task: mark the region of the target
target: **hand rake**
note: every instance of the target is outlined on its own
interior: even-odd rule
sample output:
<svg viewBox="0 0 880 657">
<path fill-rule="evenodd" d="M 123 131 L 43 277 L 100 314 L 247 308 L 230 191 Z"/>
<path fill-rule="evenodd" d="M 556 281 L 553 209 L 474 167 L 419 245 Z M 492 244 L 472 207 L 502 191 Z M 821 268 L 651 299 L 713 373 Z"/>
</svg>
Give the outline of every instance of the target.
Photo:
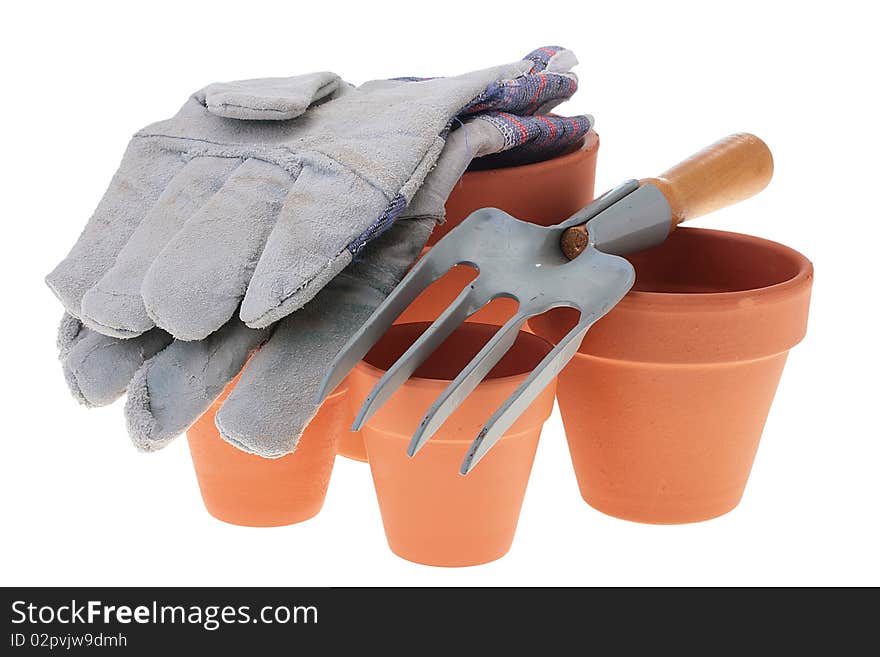
<svg viewBox="0 0 880 657">
<path fill-rule="evenodd" d="M 745 199 L 764 189 L 772 176 L 773 159 L 765 143 L 751 134 L 734 134 L 715 143 L 655 178 L 625 181 L 559 225 L 546 227 L 521 221 L 494 207 L 477 210 L 446 236 L 422 258 L 337 355 L 322 385 L 321 400 L 333 390 L 406 308 L 428 286 L 458 264 L 476 268 L 479 274 L 386 372 L 364 401 L 352 428 L 357 431 L 459 325 L 496 297 L 509 297 L 519 302 L 516 313 L 506 322 L 429 408 L 412 438 L 407 452 L 413 457 L 510 348 L 523 325 L 530 318 L 557 307 L 572 307 L 580 312 L 580 319 L 490 418 L 474 440 L 460 469 L 466 475 L 573 357 L 590 326 L 609 311 L 631 288 L 636 278 L 632 265 L 620 256 L 660 244 L 678 224 Z"/>
</svg>

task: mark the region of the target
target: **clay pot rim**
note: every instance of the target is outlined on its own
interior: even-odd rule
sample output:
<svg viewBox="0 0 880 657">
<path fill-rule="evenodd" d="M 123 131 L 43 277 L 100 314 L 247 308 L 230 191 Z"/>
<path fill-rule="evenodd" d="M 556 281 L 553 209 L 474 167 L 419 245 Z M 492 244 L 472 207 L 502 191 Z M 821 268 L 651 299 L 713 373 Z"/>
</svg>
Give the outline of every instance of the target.
<svg viewBox="0 0 880 657">
<path fill-rule="evenodd" d="M 451 384 L 453 379 L 443 379 L 411 376 L 404 385 L 422 388 L 434 388 L 438 390 L 438 394 L 450 384 Z M 531 370 L 522 373 L 501 377 L 487 378 L 480 382 L 479 386 L 486 387 L 508 383 L 512 380 L 520 379 L 524 379 L 530 374 Z M 377 381 L 379 380 L 386 370 L 372 365 L 361 360 L 355 367 Z"/>
<path fill-rule="evenodd" d="M 434 435 L 430 439 L 428 444 L 449 445 L 465 445 L 470 446 L 473 442 L 474 436 L 464 439 L 445 438 Z M 528 436 L 533 430 L 533 428 L 526 428 L 521 431 L 513 432 L 505 432 L 499 440 L 500 441 L 517 440 Z M 384 435 L 408 444 L 412 440 L 412 435 L 405 435 L 397 432 L 391 431 L 383 427 L 380 431 Z M 417 454 L 409 458 L 419 458 L 419 454 Z M 546 422 L 547 418 L 543 418 L 542 423 Z"/>
<path fill-rule="evenodd" d="M 652 306 L 661 305 L 689 310 L 696 306 L 711 305 L 721 307 L 737 306 L 745 299 L 758 296 L 763 298 L 788 297 L 800 288 L 810 285 L 813 274 L 813 265 L 804 255 L 792 248 L 778 242 L 747 234 L 706 228 L 688 227 L 681 230 L 717 236 L 732 242 L 754 245 L 788 258 L 798 267 L 794 276 L 783 281 L 764 286 L 721 292 L 659 292 L 631 290 L 616 306 L 636 309 L 640 306 Z"/>
<path fill-rule="evenodd" d="M 342 395 L 346 394 L 348 390 L 348 386 L 343 383 L 339 386 L 323 400 L 326 401 L 330 399 L 334 399 Z"/>
<path fill-rule="evenodd" d="M 411 376 L 403 385 L 422 388 L 433 388 L 442 392 L 454 379 L 422 377 Z M 523 380 L 531 373 L 532 369 L 528 369 L 523 372 L 501 377 L 485 378 L 477 385 L 485 387 L 509 384 L 513 380 Z M 355 365 L 355 369 L 362 371 L 368 376 L 378 381 L 387 370 L 373 365 L 362 359 Z M 544 343 L 552 350 L 553 344 L 544 338 L 535 334 L 524 331 L 519 332 L 523 335 L 517 336 L 525 340 Z M 394 326 L 403 326 L 403 324 Z"/>
<path fill-rule="evenodd" d="M 486 169 L 467 170 L 462 176 L 462 180 L 477 178 L 484 176 L 495 176 L 502 175 L 506 172 L 516 172 L 516 174 L 535 172 L 544 169 L 570 166 L 572 161 L 587 158 L 594 154 L 599 145 L 599 135 L 591 128 L 580 141 L 579 145 L 574 149 L 552 157 L 548 159 L 530 163 L 512 166 L 508 166 Z M 461 180 L 456 183 L 460 184 Z"/>
</svg>

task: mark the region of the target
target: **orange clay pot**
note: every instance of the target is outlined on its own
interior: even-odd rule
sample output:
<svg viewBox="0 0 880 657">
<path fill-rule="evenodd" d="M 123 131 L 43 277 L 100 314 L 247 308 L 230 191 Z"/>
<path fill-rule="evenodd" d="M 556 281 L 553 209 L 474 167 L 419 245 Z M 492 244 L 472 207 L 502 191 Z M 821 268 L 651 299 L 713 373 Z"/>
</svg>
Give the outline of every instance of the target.
<svg viewBox="0 0 880 657">
<path fill-rule="evenodd" d="M 237 376 L 212 406 L 187 432 L 189 446 L 204 504 L 211 515 L 230 524 L 258 527 L 281 526 L 300 522 L 315 516 L 323 505 L 335 458 L 337 437 L 347 430 L 350 416 L 346 399 L 347 390 L 342 386 L 327 398 L 302 435 L 296 451 L 281 458 L 269 459 L 243 452 L 222 439 L 214 423 L 216 413 L 238 380 Z"/>
<path fill-rule="evenodd" d="M 676 230 L 664 244 L 629 257 L 637 272 L 636 286 L 610 313 L 591 328 L 575 357 L 559 377 L 558 400 L 581 493 L 588 504 L 612 516 L 647 523 L 683 523 L 705 520 L 731 511 L 740 501 L 788 351 L 805 335 L 812 278 L 812 265 L 804 256 L 785 246 L 751 236 L 711 230 L 689 228 Z M 532 330 L 554 342 L 574 324 L 574 311 L 559 309 L 532 320 Z"/>
<path fill-rule="evenodd" d="M 591 130 L 585 137 L 581 146 L 573 151 L 550 160 L 521 166 L 465 172 L 446 202 L 446 221 L 434 229 L 426 250 L 476 210 L 485 207 L 497 207 L 520 219 L 543 225 L 553 225 L 573 214 L 593 200 L 599 136 Z M 457 266 L 419 295 L 395 323 L 434 321 L 476 275 L 476 270 L 466 266 Z M 501 325 L 516 311 L 516 303 L 509 299 L 496 299 L 469 319 L 473 322 Z M 339 441 L 339 455 L 363 461 L 367 459 L 363 439 L 359 432 L 344 432 Z"/>
<path fill-rule="evenodd" d="M 466 566 L 489 562 L 502 556 L 510 549 L 542 426 L 553 408 L 555 382 L 548 386 L 467 477 L 458 472 L 470 444 L 493 411 L 506 399 L 550 349 L 550 344 L 535 335 L 522 332 L 509 352 L 412 460 L 405 454 L 409 441 L 425 411 L 463 367 L 491 337 L 498 327 L 468 322 L 460 327 L 415 373 L 365 425 L 363 431 L 372 474 L 389 546 L 397 556 L 419 563 L 438 566 Z M 356 404 L 362 400 L 388 367 L 427 328 L 428 322 L 394 325 L 351 373 L 351 400 Z"/>
</svg>

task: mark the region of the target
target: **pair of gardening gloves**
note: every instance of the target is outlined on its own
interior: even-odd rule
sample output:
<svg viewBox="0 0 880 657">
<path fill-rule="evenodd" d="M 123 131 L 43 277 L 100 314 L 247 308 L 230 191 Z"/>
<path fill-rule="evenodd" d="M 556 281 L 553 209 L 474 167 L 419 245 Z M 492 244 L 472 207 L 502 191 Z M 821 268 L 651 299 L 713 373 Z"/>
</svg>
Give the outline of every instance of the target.
<svg viewBox="0 0 880 657">
<path fill-rule="evenodd" d="M 474 157 L 490 157 L 504 164 L 541 160 L 572 147 L 591 128 L 589 116 L 561 117 L 547 113 L 577 90 L 572 52 L 550 46 L 532 52 L 519 62 L 448 78 L 379 80 L 355 88 L 328 71 L 293 77 L 212 84 L 193 95 L 174 118 L 148 126 L 134 136 L 105 195 L 69 254 L 46 279 L 66 309 L 57 340 L 64 372 L 72 393 L 87 406 L 105 405 L 127 392 L 125 415 L 134 445 L 148 452 L 163 447 L 205 412 L 250 359 L 247 369 L 215 417 L 222 438 L 245 451 L 275 458 L 294 451 L 301 433 L 317 411 L 319 386 L 334 355 L 401 279 L 419 255 L 436 223 L 443 220 L 445 200 Z"/>
</svg>

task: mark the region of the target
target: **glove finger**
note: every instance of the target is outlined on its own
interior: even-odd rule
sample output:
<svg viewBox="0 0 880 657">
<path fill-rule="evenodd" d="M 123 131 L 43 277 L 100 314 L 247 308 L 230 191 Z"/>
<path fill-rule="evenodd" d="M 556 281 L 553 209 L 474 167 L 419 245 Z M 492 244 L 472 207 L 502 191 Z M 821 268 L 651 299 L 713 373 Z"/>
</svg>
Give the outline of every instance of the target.
<svg viewBox="0 0 880 657">
<path fill-rule="evenodd" d="M 148 313 L 155 323 L 180 340 L 201 340 L 221 327 L 236 313 L 264 244 L 293 182 L 292 175 L 283 169 L 260 160 L 248 159 L 231 174 L 223 185 L 185 224 L 174 236 L 149 267 L 141 288 L 141 293 Z"/>
<path fill-rule="evenodd" d="M 116 256 L 134 231 L 149 207 L 153 205 L 169 182 L 185 165 L 181 154 L 158 147 L 154 140 L 137 138 L 130 143 L 119 167 L 101 201 L 75 244 L 67 255 L 46 278 L 46 282 L 72 316 L 79 316 L 81 298 L 104 274 L 113 264 Z"/>
<path fill-rule="evenodd" d="M 318 293 L 323 286 L 351 262 L 353 252 L 345 247 L 359 230 L 370 230 L 372 217 L 376 233 L 389 226 L 407 203 L 402 196 L 391 202 L 375 187 L 359 176 L 331 161 L 320 167 L 311 165 L 305 167 L 287 197 L 251 278 L 240 311 L 241 319 L 254 328 L 267 326 L 301 307 Z"/>
<path fill-rule="evenodd" d="M 226 118 L 248 120 L 287 120 L 299 116 L 313 103 L 335 92 L 343 82 L 338 76 L 329 72 L 319 72 L 286 78 L 268 78 L 211 84 L 203 90 L 205 106 L 212 114 Z"/>
<path fill-rule="evenodd" d="M 56 341 L 59 360 L 63 360 L 72 348 L 87 334 L 81 321 L 75 317 L 65 312 L 62 317 L 58 330 Z"/>
<path fill-rule="evenodd" d="M 144 361 L 157 353 L 171 342 L 171 336 L 158 329 L 151 330 L 134 339 L 120 340 L 100 334 L 87 328 L 77 319 L 65 313 L 59 328 L 59 355 L 64 375 L 73 396 L 85 406 L 94 407 L 106 405 L 118 399 L 125 391 L 134 373 L 143 365 Z"/>
<path fill-rule="evenodd" d="M 576 56 L 571 50 L 558 46 L 547 46 L 536 49 L 525 57 L 534 63 L 530 73 L 536 73 L 544 71 L 548 72 L 563 73 L 570 72 L 578 63 Z"/>
<path fill-rule="evenodd" d="M 133 337 L 151 329 L 155 324 L 147 312 L 141 294 L 141 285 L 149 267 L 165 246 L 183 226 L 186 220 L 208 201 L 218 190 L 233 170 L 241 164 L 241 160 L 217 157 L 199 157 L 192 160 L 173 178 L 132 234 L 117 256 L 114 264 L 95 285 L 86 292 L 81 303 L 81 316 L 84 322 L 104 334 L 122 338 Z"/>
<path fill-rule="evenodd" d="M 295 450 L 302 432 L 317 411 L 316 401 L 321 382 L 328 366 L 338 351 L 403 277 L 426 243 L 434 224 L 432 219 L 401 221 L 365 249 L 363 258 L 353 263 L 326 286 L 311 302 L 279 323 L 270 339 L 252 359 L 240 380 L 218 412 L 215 422 L 223 438 L 240 449 L 266 457 L 280 457 Z"/>
<path fill-rule="evenodd" d="M 163 447 L 179 434 L 187 430 L 211 405 L 223 391 L 226 385 L 241 371 L 251 354 L 266 340 L 271 331 L 250 329 L 236 319 L 204 340 L 188 342 L 177 340 L 145 362 L 129 383 L 125 414 L 129 433 L 135 446 L 142 451 L 155 451 Z"/>
</svg>

